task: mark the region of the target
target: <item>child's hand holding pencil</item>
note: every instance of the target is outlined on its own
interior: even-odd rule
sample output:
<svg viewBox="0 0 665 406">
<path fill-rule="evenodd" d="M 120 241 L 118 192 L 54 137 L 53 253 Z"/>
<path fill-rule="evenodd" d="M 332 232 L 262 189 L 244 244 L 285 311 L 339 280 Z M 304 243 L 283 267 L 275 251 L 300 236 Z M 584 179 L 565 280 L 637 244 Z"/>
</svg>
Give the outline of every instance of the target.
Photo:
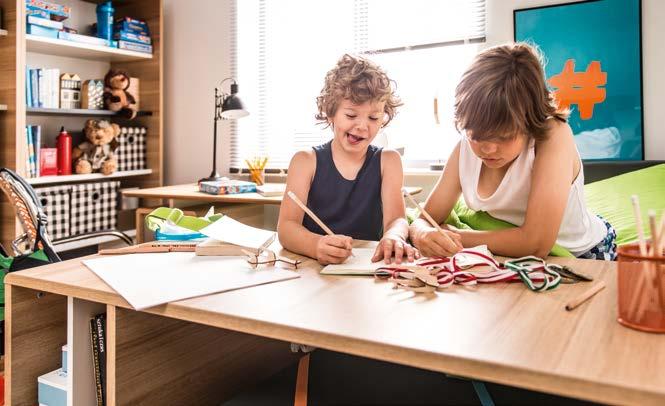
<svg viewBox="0 0 665 406">
<path fill-rule="evenodd" d="M 349 256 L 353 256 L 352 249 L 353 239 L 347 236 L 334 234 L 332 230 L 309 209 L 292 191 L 288 191 L 287 196 L 303 210 L 310 218 L 316 222 L 327 235 L 320 237 L 316 247 L 316 257 L 319 263 L 324 265 L 331 264 L 339 264 L 344 262 Z"/>
</svg>

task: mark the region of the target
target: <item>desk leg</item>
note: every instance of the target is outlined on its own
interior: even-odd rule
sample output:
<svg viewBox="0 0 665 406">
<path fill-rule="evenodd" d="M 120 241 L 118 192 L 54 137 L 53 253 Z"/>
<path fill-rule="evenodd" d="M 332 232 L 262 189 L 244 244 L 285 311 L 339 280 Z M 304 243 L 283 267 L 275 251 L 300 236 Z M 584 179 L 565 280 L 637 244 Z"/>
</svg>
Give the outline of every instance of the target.
<svg viewBox="0 0 665 406">
<path fill-rule="evenodd" d="M 48 293 L 44 294 L 39 291 L 7 284 L 5 288 L 6 309 L 5 332 L 5 405 L 18 405 L 37 404 L 37 380 L 39 376 L 57 369 L 61 366 L 61 348 L 67 341 L 67 297 Z"/>
<path fill-rule="evenodd" d="M 147 404 L 172 405 L 218 405 L 240 391 L 296 362 L 300 355 L 291 353 L 288 343 L 127 309 L 109 306 L 107 311 L 109 359 L 107 373 L 109 377 L 107 386 L 109 406 Z"/>
</svg>

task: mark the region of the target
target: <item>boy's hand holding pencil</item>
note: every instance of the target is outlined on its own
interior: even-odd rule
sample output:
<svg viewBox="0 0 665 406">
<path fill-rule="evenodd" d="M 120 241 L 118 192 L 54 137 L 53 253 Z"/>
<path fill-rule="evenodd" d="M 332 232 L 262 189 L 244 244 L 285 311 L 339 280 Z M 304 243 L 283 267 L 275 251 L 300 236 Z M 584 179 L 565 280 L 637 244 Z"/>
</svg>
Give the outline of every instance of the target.
<svg viewBox="0 0 665 406">
<path fill-rule="evenodd" d="M 310 218 L 316 222 L 327 235 L 320 237 L 316 247 L 316 257 L 319 262 L 324 265 L 331 264 L 339 264 L 344 262 L 349 256 L 353 256 L 352 249 L 353 238 L 347 236 L 334 234 L 332 230 L 328 227 L 291 191 L 287 191 L 287 196 L 297 204 Z"/>
<path fill-rule="evenodd" d="M 424 208 L 419 205 L 404 187 L 402 191 L 403 196 L 415 207 L 419 209 L 420 213 L 434 229 L 419 233 L 414 239 L 420 240 L 416 244 L 419 248 L 422 255 L 427 256 L 451 256 L 463 249 L 461 236 L 453 231 L 442 229 L 440 225 L 436 222 Z"/>
</svg>

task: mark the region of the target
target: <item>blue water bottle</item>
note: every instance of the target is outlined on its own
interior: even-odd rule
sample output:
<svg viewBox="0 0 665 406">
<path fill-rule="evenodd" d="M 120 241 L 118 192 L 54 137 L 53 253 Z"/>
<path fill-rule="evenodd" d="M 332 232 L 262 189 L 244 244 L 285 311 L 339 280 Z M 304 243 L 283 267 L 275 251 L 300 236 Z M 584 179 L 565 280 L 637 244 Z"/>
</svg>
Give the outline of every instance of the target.
<svg viewBox="0 0 665 406">
<path fill-rule="evenodd" d="M 96 8 L 97 22 L 97 35 L 99 38 L 103 38 L 107 40 L 109 45 L 111 44 L 113 33 L 113 29 L 114 9 L 112 5 L 111 0 L 103 3 L 98 4 Z"/>
</svg>

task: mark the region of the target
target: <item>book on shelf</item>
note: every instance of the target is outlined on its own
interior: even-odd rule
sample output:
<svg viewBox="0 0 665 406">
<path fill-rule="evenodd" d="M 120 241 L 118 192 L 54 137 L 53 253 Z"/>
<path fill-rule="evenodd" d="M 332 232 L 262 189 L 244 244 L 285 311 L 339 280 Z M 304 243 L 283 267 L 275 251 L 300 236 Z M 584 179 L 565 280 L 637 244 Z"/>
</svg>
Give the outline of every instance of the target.
<svg viewBox="0 0 665 406">
<path fill-rule="evenodd" d="M 98 342 L 98 334 L 95 321 L 95 318 L 91 318 L 89 322 L 90 326 L 91 346 L 93 366 L 93 370 L 95 385 L 95 390 L 97 402 L 97 406 L 103 406 L 103 400 L 104 402 L 102 383 L 101 379 L 100 358 Z"/>
<path fill-rule="evenodd" d="M 153 50 L 151 45 L 128 41 L 122 40 L 118 40 L 118 48 L 133 51 L 145 53 L 152 54 Z"/>
<path fill-rule="evenodd" d="M 199 191 L 202 192 L 215 195 L 250 193 L 256 192 L 256 184 L 252 182 L 228 179 L 224 179 L 217 181 L 203 181 L 199 183 Z"/>
<path fill-rule="evenodd" d="M 286 189 L 286 184 L 282 183 L 267 183 L 262 185 L 257 185 L 256 190 L 257 188 L 257 193 L 261 194 L 262 196 L 267 197 L 280 196 L 284 194 Z"/>
<path fill-rule="evenodd" d="M 97 331 L 97 340 L 101 387 L 102 393 L 102 405 L 105 405 L 106 383 L 106 357 L 107 353 L 106 348 L 106 337 L 105 333 L 106 329 L 106 314 L 102 313 L 94 316 L 95 327 Z"/>
<path fill-rule="evenodd" d="M 26 76 L 26 103 L 28 107 L 60 108 L 60 70 L 56 68 L 36 68 L 34 69 L 28 69 Z"/>
</svg>

